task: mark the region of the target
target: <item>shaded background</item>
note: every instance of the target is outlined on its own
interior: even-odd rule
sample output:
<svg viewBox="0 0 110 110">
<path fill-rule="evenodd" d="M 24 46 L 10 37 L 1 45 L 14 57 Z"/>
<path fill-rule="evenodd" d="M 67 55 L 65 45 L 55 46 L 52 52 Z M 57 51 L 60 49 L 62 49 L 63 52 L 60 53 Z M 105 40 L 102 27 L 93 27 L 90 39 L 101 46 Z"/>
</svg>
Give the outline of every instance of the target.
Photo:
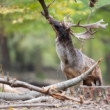
<svg viewBox="0 0 110 110">
<path fill-rule="evenodd" d="M 9 72 L 10 76 L 15 77 L 18 79 L 26 81 L 32 83 L 36 84 L 40 83 L 39 84 L 43 83 L 43 85 L 58 82 L 66 79 L 63 73 L 61 72 L 60 67 L 60 62 L 57 56 L 55 46 L 55 33 L 52 29 L 51 27 L 45 19 L 41 14 L 42 9 L 38 1 L 39 0 L 0 0 L 0 62 L 3 66 L 5 76 L 7 71 Z M 81 19 L 81 24 L 86 24 L 89 15 L 93 10 L 93 13 L 90 19 L 90 23 L 96 22 L 99 20 L 104 19 L 105 23 L 110 23 L 110 1 L 108 0 L 99 0 L 96 4 L 94 8 L 90 8 L 88 5 L 89 0 L 77 0 L 77 3 L 74 2 L 74 0 L 56 0 L 55 2 L 49 9 L 50 14 L 55 18 L 59 20 L 63 21 L 63 18 L 69 14 L 71 14 L 70 19 L 70 21 L 74 23 L 75 24 Z M 104 59 L 100 65 L 102 72 L 104 83 L 109 84 L 110 84 L 110 25 L 108 25 L 106 29 L 98 29 L 98 32 L 94 35 L 95 39 L 91 40 L 87 40 L 84 44 L 83 53 L 84 53 L 90 57 L 97 61 L 100 57 Z M 81 45 L 81 42 L 76 39 L 76 38 L 72 36 L 73 42 L 75 47 L 80 49 Z M 84 31 L 83 29 L 79 28 L 73 28 L 74 32 L 80 32 Z M 48 5 L 52 0 L 45 0 Z"/>
</svg>

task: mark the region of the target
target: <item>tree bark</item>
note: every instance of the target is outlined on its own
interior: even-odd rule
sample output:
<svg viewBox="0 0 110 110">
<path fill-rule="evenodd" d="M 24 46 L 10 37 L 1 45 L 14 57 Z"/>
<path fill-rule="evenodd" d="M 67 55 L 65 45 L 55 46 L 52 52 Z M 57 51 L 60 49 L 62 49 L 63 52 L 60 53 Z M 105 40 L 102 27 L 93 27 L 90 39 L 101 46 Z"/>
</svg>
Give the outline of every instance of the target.
<svg viewBox="0 0 110 110">
<path fill-rule="evenodd" d="M 29 92 L 19 93 L 14 93 L 4 92 L 0 92 L 0 99 L 8 100 L 9 101 L 21 100 L 25 101 L 23 100 L 28 100 L 33 98 L 41 96 L 41 94 L 37 92 L 33 91 L 27 91 Z"/>
<path fill-rule="evenodd" d="M 110 85 L 110 50 L 106 50 L 105 55 L 106 69 L 104 76 L 105 83 L 109 83 Z M 102 43 L 103 42 L 105 46 L 109 46 L 110 44 L 110 39 L 102 39 Z"/>
<path fill-rule="evenodd" d="M 3 66 L 5 68 L 9 68 L 10 64 L 9 51 L 9 49 L 7 43 L 7 38 L 4 31 L 4 27 L 2 15 L 1 17 L 0 30 L 0 46 L 1 50 L 0 48 L 1 52 L 0 53 L 1 53 L 0 57 L 1 55 L 1 62 L 0 62 Z"/>
<path fill-rule="evenodd" d="M 0 35 L 0 43 L 1 51 L 1 55 L 2 59 L 1 57 L 1 62 L 4 68 L 8 68 L 10 66 L 9 63 L 10 65 L 9 54 L 9 50 L 7 44 L 7 38 L 4 36 Z"/>
<path fill-rule="evenodd" d="M 0 109 L 4 109 L 15 108 L 28 107 L 28 108 L 33 107 L 45 107 L 43 108 L 51 107 L 56 108 L 64 106 L 67 106 L 69 104 L 57 104 L 59 105 L 51 104 L 45 104 L 41 103 L 38 103 L 34 104 L 16 104 L 10 105 L 6 105 L 2 106 L 4 105 L 0 106 Z M 71 105 L 71 104 L 70 103 L 70 105 Z"/>
<path fill-rule="evenodd" d="M 106 65 L 106 72 L 104 76 L 104 78 L 106 82 L 106 83 L 110 83 L 110 52 L 108 52 L 105 57 Z"/>
</svg>

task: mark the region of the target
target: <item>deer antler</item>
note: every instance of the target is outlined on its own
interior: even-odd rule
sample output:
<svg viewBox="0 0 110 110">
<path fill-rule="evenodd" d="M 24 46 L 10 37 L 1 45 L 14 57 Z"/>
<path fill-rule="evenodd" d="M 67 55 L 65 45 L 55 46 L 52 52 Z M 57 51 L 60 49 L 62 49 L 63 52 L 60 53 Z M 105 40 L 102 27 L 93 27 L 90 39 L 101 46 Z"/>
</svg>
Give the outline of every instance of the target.
<svg viewBox="0 0 110 110">
<path fill-rule="evenodd" d="M 65 18 L 64 16 L 64 24 L 67 29 L 69 29 L 71 26 L 72 25 L 69 21 L 69 16 L 72 14 L 68 14 Z"/>
<path fill-rule="evenodd" d="M 94 39 L 94 37 L 90 37 L 95 33 L 97 32 L 95 31 L 96 32 L 85 31 L 87 32 L 77 33 L 73 33 L 72 29 L 70 32 L 70 34 L 74 36 L 80 40 L 82 39 L 83 40 L 90 39 Z"/>
<path fill-rule="evenodd" d="M 103 19 L 95 23 L 84 25 L 80 25 L 80 22 L 79 22 L 76 24 L 70 24 L 72 25 L 68 28 L 73 27 L 82 27 L 88 29 L 89 29 L 92 28 L 90 29 L 94 28 L 92 29 L 101 28 L 106 28 L 106 27 L 108 24 L 109 23 L 105 24 L 101 24 L 103 21 L 104 23 Z"/>
<path fill-rule="evenodd" d="M 106 28 L 106 27 L 108 24 L 109 23 L 105 24 L 100 24 L 104 22 L 103 19 L 95 23 L 83 25 L 80 24 L 80 19 L 77 24 L 73 24 L 69 22 L 69 14 L 67 17 L 67 23 L 64 17 L 64 24 L 67 29 L 70 29 L 70 34 L 74 36 L 80 40 L 80 39 L 84 40 L 89 39 L 93 39 L 93 37 L 91 37 L 95 32 L 96 34 L 96 31 L 92 32 L 92 29 L 102 28 Z M 73 27 L 81 27 L 86 29 L 86 31 L 81 33 L 74 33 L 70 28 Z"/>
<path fill-rule="evenodd" d="M 80 22 L 77 23 L 79 24 L 74 25 L 74 24 L 70 26 L 73 27 L 81 27 L 86 29 L 86 32 L 80 33 L 74 33 L 70 31 L 71 35 L 74 35 L 76 38 L 85 40 L 88 39 L 93 39 L 93 37 L 91 37 L 95 32 L 96 34 L 96 31 L 92 32 L 92 29 L 102 28 L 106 28 L 106 27 L 108 24 L 109 23 L 105 24 L 101 24 L 103 21 L 104 23 L 103 19 L 95 23 L 84 25 L 80 25 Z"/>
</svg>

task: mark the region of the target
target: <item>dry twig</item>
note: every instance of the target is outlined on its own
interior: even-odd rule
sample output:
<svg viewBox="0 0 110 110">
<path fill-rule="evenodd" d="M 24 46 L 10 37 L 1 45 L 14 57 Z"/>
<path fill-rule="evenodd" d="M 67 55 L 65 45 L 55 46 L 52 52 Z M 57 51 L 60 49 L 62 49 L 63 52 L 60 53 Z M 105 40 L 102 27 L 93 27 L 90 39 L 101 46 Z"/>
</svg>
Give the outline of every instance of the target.
<svg viewBox="0 0 110 110">
<path fill-rule="evenodd" d="M 56 105 L 54 104 L 48 104 L 38 103 L 36 104 L 18 104 L 14 105 L 16 104 L 12 105 L 8 105 L 0 106 L 0 109 L 3 109 L 14 108 L 27 107 L 52 107 L 56 108 L 61 106 L 65 106 L 61 104 Z M 65 107 L 67 105 L 66 103 Z"/>
<path fill-rule="evenodd" d="M 27 100 L 23 102 L 30 103 L 43 102 L 45 102 L 49 100 L 51 100 L 49 99 L 53 97 L 45 96 L 40 96 L 42 97 L 35 98 L 28 100 Z"/>
<path fill-rule="evenodd" d="M 30 92 L 20 93 L 12 93 L 4 92 L 0 92 L 0 99 L 8 100 L 9 101 L 21 100 L 25 101 L 23 100 L 28 100 L 36 97 L 42 95 L 40 93 L 33 91 L 28 91 Z"/>
<path fill-rule="evenodd" d="M 1 68 L 2 78 L 4 78 L 4 74 L 2 66 L 2 65 L 1 63 Z M 2 92 L 4 92 L 4 84 L 1 85 Z"/>
</svg>

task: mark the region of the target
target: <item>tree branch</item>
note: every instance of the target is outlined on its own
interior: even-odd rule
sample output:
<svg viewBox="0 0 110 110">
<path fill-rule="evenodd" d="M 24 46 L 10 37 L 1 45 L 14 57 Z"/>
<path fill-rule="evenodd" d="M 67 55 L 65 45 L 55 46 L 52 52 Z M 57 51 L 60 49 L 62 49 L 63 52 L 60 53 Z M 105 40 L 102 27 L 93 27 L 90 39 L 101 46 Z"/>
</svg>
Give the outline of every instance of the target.
<svg viewBox="0 0 110 110">
<path fill-rule="evenodd" d="M 50 97 L 46 96 L 40 96 L 42 97 L 34 98 L 29 100 L 23 101 L 26 103 L 33 103 L 44 102 L 45 100 L 45 102 L 49 100 L 51 100 L 49 99 L 53 97 L 48 96 Z"/>
<path fill-rule="evenodd" d="M 20 93 L 12 93 L 4 92 L 0 92 L 0 99 L 2 99 L 10 101 L 19 100 L 24 100 L 22 101 L 27 100 L 28 100 L 36 97 L 42 95 L 40 93 L 33 91 L 28 91 L 30 92 Z"/>
<path fill-rule="evenodd" d="M 0 109 L 6 109 L 11 107 L 12 108 L 26 107 L 52 107 L 56 108 L 61 106 L 65 106 L 61 104 L 56 105 L 54 104 L 46 104 L 38 103 L 36 104 L 20 104 L 8 105 L 0 106 Z M 67 104 L 66 103 L 66 105 L 67 105 Z"/>
<path fill-rule="evenodd" d="M 47 20 L 49 18 L 49 14 L 48 9 L 44 1 L 45 0 L 39 0 L 40 3 L 44 11 L 44 13 L 42 13 L 46 18 Z"/>
</svg>

